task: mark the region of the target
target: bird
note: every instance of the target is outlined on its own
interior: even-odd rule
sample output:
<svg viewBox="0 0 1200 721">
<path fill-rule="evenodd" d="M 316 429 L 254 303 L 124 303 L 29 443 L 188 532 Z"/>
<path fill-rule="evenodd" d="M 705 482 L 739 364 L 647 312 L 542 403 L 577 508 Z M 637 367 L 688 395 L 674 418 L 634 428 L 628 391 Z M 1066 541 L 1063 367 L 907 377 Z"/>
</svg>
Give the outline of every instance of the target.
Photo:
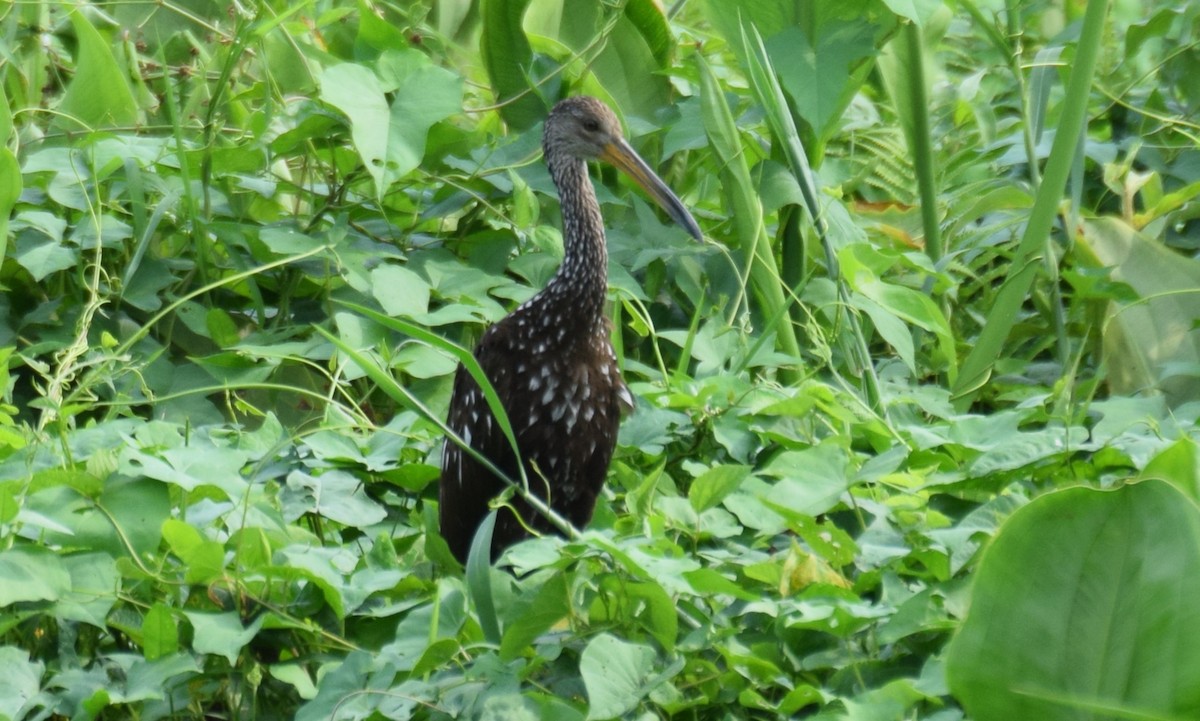
<svg viewBox="0 0 1200 721">
<path fill-rule="evenodd" d="M 565 258 L 543 289 L 485 331 L 472 354 L 496 392 L 510 422 L 519 452 L 519 461 L 471 374 L 460 364 L 455 374 L 446 426 L 512 480 L 521 480 L 521 462 L 529 490 L 575 528 L 583 528 L 591 519 L 615 448 L 621 416 L 633 408 L 633 397 L 622 378 L 611 340 L 612 324 L 605 312 L 607 289 L 607 247 L 602 215 L 586 165 L 590 159 L 608 162 L 632 178 L 694 239 L 703 240 L 702 230 L 686 207 L 627 142 L 615 113 L 598 98 L 574 95 L 555 104 L 543 125 L 542 155 L 560 199 Z M 439 492 L 439 530 L 456 559 L 465 564 L 475 532 L 489 512 L 490 502 L 506 489 L 506 482 L 448 438 L 443 448 Z M 541 533 L 554 531 L 553 525 L 518 495 L 499 510 L 493 532 L 491 560 L 496 560 L 506 548 L 528 536 L 528 528 Z"/>
</svg>

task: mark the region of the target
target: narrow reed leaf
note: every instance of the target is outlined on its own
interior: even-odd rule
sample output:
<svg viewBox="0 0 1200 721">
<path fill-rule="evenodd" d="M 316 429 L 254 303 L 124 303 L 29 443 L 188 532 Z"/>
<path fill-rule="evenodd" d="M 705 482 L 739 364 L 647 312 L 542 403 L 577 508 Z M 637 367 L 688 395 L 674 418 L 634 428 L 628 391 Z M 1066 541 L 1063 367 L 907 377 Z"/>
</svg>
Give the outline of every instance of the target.
<svg viewBox="0 0 1200 721">
<path fill-rule="evenodd" d="M 469 595 L 474 605 L 483 634 L 488 643 L 498 647 L 502 639 L 491 581 L 491 553 L 492 539 L 498 511 L 493 509 L 486 516 L 474 535 L 469 552 L 466 566 L 465 579 Z"/>
<path fill-rule="evenodd" d="M 1108 0 L 1089 0 L 1086 10 L 1054 143 L 1021 242 L 1014 252 L 1010 265 L 1021 270 L 1010 275 L 1000 289 L 982 330 L 964 362 L 952 392 L 960 409 L 969 406 L 978 390 L 989 378 L 994 361 L 1002 355 L 1002 350 L 1035 277 L 1037 263 L 1028 261 L 1044 248 L 1062 196 L 1083 129 L 1096 62 L 1102 43 Z"/>
</svg>

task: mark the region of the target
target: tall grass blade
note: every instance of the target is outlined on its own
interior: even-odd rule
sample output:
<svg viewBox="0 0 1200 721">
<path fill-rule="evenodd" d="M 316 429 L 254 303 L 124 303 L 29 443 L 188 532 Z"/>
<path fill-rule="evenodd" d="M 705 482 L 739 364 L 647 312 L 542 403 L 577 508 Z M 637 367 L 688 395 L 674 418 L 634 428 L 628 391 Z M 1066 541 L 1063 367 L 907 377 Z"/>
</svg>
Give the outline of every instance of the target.
<svg viewBox="0 0 1200 721">
<path fill-rule="evenodd" d="M 579 532 L 571 523 L 555 511 L 541 498 L 528 490 L 529 484 L 523 463 L 517 463 L 520 479 L 512 479 L 487 458 L 477 451 L 401 384 L 396 382 L 389 372 L 364 354 L 352 348 L 318 325 L 317 330 L 357 365 L 391 397 L 414 408 L 443 432 L 447 438 L 509 486 L 533 509 L 548 520 L 566 536 L 575 537 Z M 354 303 L 338 301 L 339 305 L 361 314 L 379 324 L 446 352 L 456 358 L 478 383 L 496 420 L 517 458 L 521 456 L 510 421 L 497 393 L 471 351 L 422 327 Z"/>
<path fill-rule="evenodd" d="M 773 137 L 781 146 L 800 189 L 825 255 L 828 273 L 837 288 L 841 306 L 849 307 L 849 292 L 841 275 L 837 254 L 829 234 L 827 224 L 822 216 L 813 174 L 788 105 L 761 36 L 755 26 L 742 22 L 742 40 L 746 48 L 747 68 L 751 87 L 758 102 L 762 105 Z M 847 343 L 847 353 L 854 359 L 865 380 L 865 390 L 868 405 L 877 412 L 884 413 L 879 383 L 858 318 L 853 313 L 847 313 L 845 318 L 853 336 Z"/>
<path fill-rule="evenodd" d="M 502 639 L 491 582 L 491 567 L 490 563 L 492 539 L 498 511 L 493 509 L 485 518 L 474 535 L 467 559 L 465 578 L 469 595 L 475 606 L 481 629 L 487 642 L 499 647 Z"/>
<path fill-rule="evenodd" d="M 774 330 L 781 351 L 794 358 L 797 367 L 802 365 L 800 347 L 788 315 L 779 311 L 791 304 L 781 285 L 781 276 L 763 222 L 763 207 L 755 191 L 739 134 L 722 89 L 704 59 L 698 56 L 702 91 L 701 104 L 705 130 L 711 147 L 716 151 L 721 163 L 722 186 L 729 202 L 739 243 L 744 252 L 743 267 L 741 271 L 743 289 L 748 275 L 763 317 L 772 319 L 774 326 L 763 330 Z M 790 384 L 801 376 L 795 366 L 781 369 L 782 378 Z"/>
<path fill-rule="evenodd" d="M 1095 67 L 1101 45 L 1108 0 L 1089 0 L 1086 10 L 1056 135 L 1023 237 L 1012 258 L 1012 267 L 1020 269 L 1003 283 L 979 336 L 963 364 L 952 392 L 960 409 L 968 406 L 990 375 L 993 364 L 1003 353 L 1003 347 L 1036 275 L 1037 263 L 1028 263 L 1040 249 L 1044 252 L 1084 126 Z"/>
</svg>

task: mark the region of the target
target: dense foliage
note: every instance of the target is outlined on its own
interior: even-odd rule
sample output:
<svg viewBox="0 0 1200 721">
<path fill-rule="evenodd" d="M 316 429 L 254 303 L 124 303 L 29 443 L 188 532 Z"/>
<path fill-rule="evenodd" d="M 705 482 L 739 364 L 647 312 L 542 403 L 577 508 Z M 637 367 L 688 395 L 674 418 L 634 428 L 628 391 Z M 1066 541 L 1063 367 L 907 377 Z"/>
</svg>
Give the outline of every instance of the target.
<svg viewBox="0 0 1200 721">
<path fill-rule="evenodd" d="M 804 718 L 843 719 L 1192 719 L 1200 710 L 1200 468 L 1195 421 L 1200 412 L 1200 126 L 1200 5 L 1131 0 L 1069 3 L 729 0 L 461 0 L 378 3 L 169 0 L 64 4 L 19 0 L 0 7 L 0 554 L 0 719 Z M 596 520 L 576 538 L 540 537 L 512 549 L 496 568 L 458 566 L 437 534 L 437 475 L 452 373 L 481 330 L 545 284 L 563 251 L 555 194 L 539 156 L 540 123 L 553 101 L 574 92 L 598 95 L 620 110 L 633 142 L 693 209 L 709 241 L 695 244 L 606 168 L 595 175 L 608 229 L 615 341 L 638 407 L 626 420 Z"/>
</svg>

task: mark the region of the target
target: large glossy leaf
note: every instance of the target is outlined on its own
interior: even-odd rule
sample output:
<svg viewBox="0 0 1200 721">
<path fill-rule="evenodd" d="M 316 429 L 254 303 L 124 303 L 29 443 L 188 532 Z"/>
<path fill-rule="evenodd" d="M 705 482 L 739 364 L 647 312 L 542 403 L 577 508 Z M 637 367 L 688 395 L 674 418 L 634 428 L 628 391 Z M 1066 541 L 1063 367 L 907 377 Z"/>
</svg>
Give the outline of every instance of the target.
<svg viewBox="0 0 1200 721">
<path fill-rule="evenodd" d="M 1102 218 L 1084 223 L 1083 241 L 1101 264 L 1112 267 L 1112 278 L 1129 284 L 1141 297 L 1140 301 L 1115 308 L 1106 326 L 1104 344 L 1108 381 L 1114 393 L 1131 394 L 1156 389 L 1163 390 L 1172 406 L 1197 399 L 1200 392 L 1200 328 L 1195 324 L 1200 316 L 1200 261 L 1183 256 L 1137 231 L 1120 219 Z"/>
<path fill-rule="evenodd" d="M 951 689 L 976 721 L 1126 719 L 1192 719 L 1200 717 L 1200 584 L 1200 509 L 1170 484 L 1155 480 L 1104 491 L 1081 487 L 1047 494 L 1012 514 L 983 556 L 974 587 L 969 615 L 948 651 L 947 673 Z"/>
</svg>

